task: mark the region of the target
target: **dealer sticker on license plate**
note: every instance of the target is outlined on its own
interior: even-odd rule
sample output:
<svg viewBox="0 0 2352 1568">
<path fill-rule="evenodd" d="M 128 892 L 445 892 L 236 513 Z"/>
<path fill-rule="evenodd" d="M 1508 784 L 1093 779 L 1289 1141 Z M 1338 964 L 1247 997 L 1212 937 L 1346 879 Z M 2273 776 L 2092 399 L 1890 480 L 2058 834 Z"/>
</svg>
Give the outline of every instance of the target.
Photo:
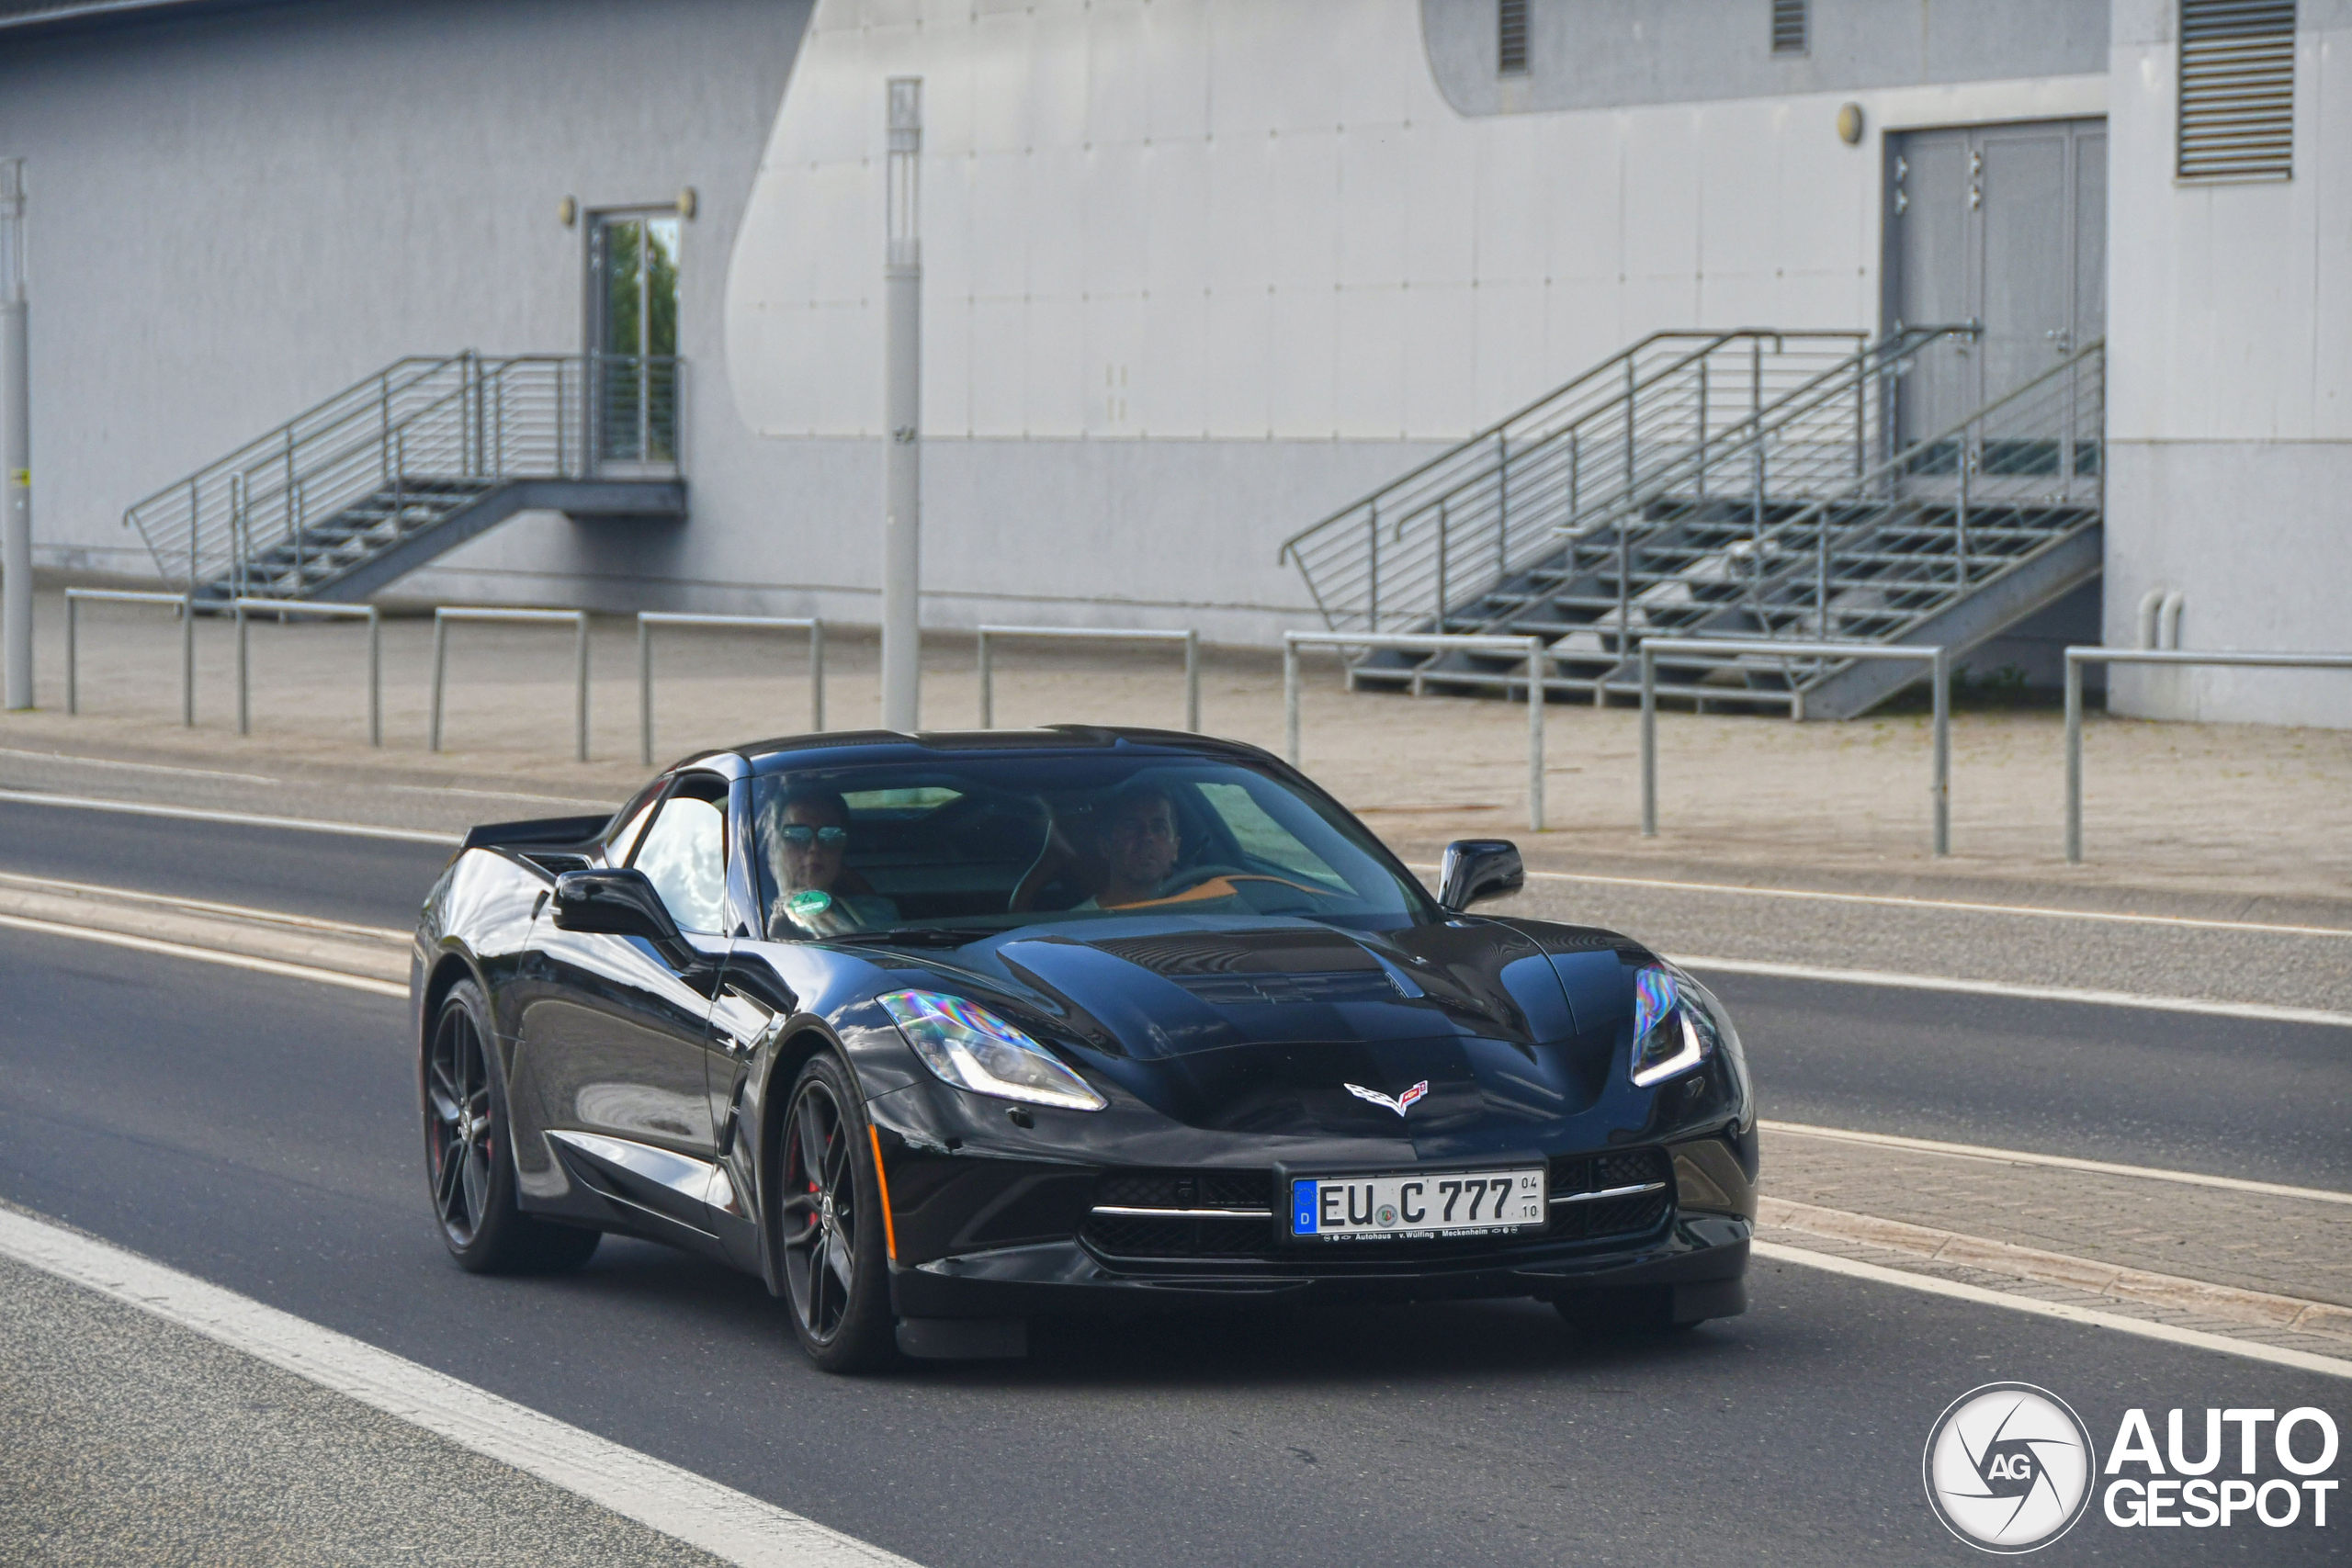
<svg viewBox="0 0 2352 1568">
<path fill-rule="evenodd" d="M 1326 1178 L 1297 1178 L 1292 1181 L 1291 1234 L 1295 1240 L 1367 1241 L 1501 1234 L 1543 1227 L 1546 1221 L 1546 1174 L 1541 1167 L 1498 1171 L 1424 1172 Z"/>
</svg>

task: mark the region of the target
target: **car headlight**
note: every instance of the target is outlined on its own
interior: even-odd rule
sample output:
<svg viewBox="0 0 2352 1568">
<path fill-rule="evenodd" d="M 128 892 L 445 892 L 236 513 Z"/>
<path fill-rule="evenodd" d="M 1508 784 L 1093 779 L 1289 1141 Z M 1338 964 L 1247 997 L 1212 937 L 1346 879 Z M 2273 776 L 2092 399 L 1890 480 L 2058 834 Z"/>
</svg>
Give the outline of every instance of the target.
<svg viewBox="0 0 2352 1568">
<path fill-rule="evenodd" d="M 1673 970 L 1660 966 L 1645 966 L 1635 973 L 1635 998 L 1630 1072 L 1633 1085 L 1644 1088 L 1698 1066 L 1715 1055 L 1722 1043 L 1716 1020 L 1693 986 L 1690 986 Z"/>
<path fill-rule="evenodd" d="M 982 1007 L 956 996 L 909 989 L 877 998 L 924 1065 L 943 1081 L 978 1093 L 1067 1109 L 1099 1111 L 1109 1102 L 1035 1041 Z"/>
</svg>

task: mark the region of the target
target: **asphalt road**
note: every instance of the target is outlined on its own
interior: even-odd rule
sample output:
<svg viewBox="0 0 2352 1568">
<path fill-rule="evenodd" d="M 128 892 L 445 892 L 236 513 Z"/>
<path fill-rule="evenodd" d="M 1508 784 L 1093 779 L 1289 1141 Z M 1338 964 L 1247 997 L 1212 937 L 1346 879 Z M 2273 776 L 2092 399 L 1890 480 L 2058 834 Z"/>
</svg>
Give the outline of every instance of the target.
<svg viewBox="0 0 2352 1568">
<path fill-rule="evenodd" d="M 1750 1315 L 1662 1343 L 1579 1343 L 1543 1307 L 1498 1303 L 1055 1330 L 1028 1363 L 925 1368 L 855 1382 L 814 1373 L 792 1348 L 777 1305 L 752 1281 L 649 1246 L 613 1243 L 582 1275 L 558 1280 L 477 1280 L 447 1263 L 426 1219 L 400 1002 L 21 931 L 0 932 L 0 974 L 33 979 L 0 999 L 0 1195 L 940 1568 L 967 1564 L 1757 1561 L 1950 1562 L 1955 1548 L 1928 1513 L 1918 1481 L 1918 1449 L 1937 1411 L 1974 1384 L 2016 1378 L 2059 1391 L 2108 1444 L 2126 1406 L 2342 1406 L 2340 1381 L 1784 1266 L 1758 1266 Z M 2132 1561 L 2204 1561 L 2232 1548 L 2270 1562 L 2335 1556 L 2331 1533 L 2307 1529 L 2131 1538 Z"/>
<path fill-rule="evenodd" d="M 1031 1359 L 835 1381 L 809 1370 L 756 1282 L 648 1245 L 612 1242 L 583 1274 L 557 1281 L 476 1280 L 447 1264 L 427 1220 L 402 1004 L 302 983 L 10 930 L 0 942 L 0 1196 L 939 1567 L 989 1563 L 1948 1561 L 1965 1554 L 1928 1515 L 1918 1480 L 1919 1445 L 1942 1405 L 1976 1383 L 2015 1378 L 2061 1393 L 2108 1446 L 2125 1407 L 2212 1406 L 2344 1407 L 2340 1381 L 1788 1266 L 1758 1264 L 1750 1314 L 1661 1343 L 1577 1343 L 1546 1308 L 1499 1303 L 1053 1329 Z M 2165 1164 L 2222 1159 L 2244 1173 L 2343 1186 L 2343 1032 L 2082 1007 L 1726 977 L 1773 1115 Z M 0 866 L 400 925 L 443 858 L 433 847 L 117 817 L 60 828 L 61 812 L 0 825 Z M 2330 1530 L 2117 1531 L 2092 1517 L 2058 1550 L 2152 1562 L 2337 1560 Z"/>
</svg>

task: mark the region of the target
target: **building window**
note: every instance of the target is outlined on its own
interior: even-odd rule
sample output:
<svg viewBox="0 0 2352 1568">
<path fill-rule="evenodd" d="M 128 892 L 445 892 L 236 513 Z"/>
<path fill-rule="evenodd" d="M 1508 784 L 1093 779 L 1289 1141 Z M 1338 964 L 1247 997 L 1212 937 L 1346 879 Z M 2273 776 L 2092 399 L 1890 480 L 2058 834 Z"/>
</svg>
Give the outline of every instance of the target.
<svg viewBox="0 0 2352 1568">
<path fill-rule="evenodd" d="M 2183 179 L 2288 178 L 2291 173 L 2295 0 L 2180 0 L 2177 174 Z"/>
<path fill-rule="evenodd" d="M 1502 74 L 1522 74 L 1528 72 L 1528 0 L 1498 0 L 1497 12 L 1498 73 Z"/>
<path fill-rule="evenodd" d="M 1776 54 L 1806 54 L 1809 45 L 1809 0 L 1770 0 L 1771 51 Z"/>
</svg>

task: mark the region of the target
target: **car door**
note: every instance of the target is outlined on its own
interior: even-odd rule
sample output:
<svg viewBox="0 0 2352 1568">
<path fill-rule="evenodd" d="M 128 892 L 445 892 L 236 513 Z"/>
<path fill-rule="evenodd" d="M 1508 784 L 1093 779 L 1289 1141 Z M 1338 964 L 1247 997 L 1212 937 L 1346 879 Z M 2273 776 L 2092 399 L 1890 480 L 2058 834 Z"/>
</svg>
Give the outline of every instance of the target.
<svg viewBox="0 0 2352 1568">
<path fill-rule="evenodd" d="M 730 943 L 727 893 L 728 782 L 715 774 L 686 772 L 674 780 L 629 850 L 628 863 L 646 875 L 683 933 L 680 942 L 561 931 L 544 919 L 534 927 L 534 979 L 518 1021 L 517 1089 L 526 1085 L 553 1150 L 571 1175 L 608 1199 L 709 1236 L 708 1200 L 717 1165 L 706 1067 L 712 1005 Z"/>
</svg>

